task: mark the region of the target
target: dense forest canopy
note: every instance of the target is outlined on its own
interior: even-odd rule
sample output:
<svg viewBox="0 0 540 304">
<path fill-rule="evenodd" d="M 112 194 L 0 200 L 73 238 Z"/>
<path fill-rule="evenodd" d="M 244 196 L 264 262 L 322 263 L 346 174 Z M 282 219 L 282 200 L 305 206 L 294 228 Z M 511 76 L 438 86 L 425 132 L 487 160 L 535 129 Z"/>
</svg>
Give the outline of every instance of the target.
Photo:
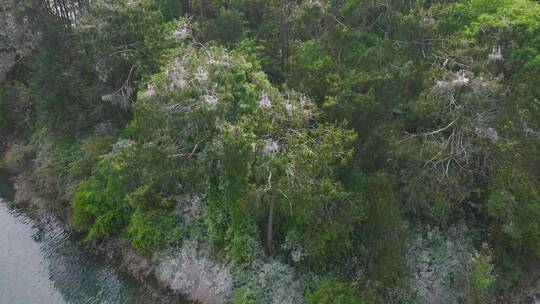
<svg viewBox="0 0 540 304">
<path fill-rule="evenodd" d="M 59 202 L 53 208 L 84 233 L 88 242 L 105 238 L 124 239 L 143 256 L 173 255 L 185 260 L 195 252 L 226 268 L 215 277 L 224 281 L 216 292 L 219 302 L 246 303 L 478 303 L 519 301 L 540 277 L 540 31 L 540 3 L 529 0 L 380 0 L 270 0 L 94 0 L 23 0 L 20 5 L 0 5 L 8 31 L 0 27 L 0 62 L 7 70 L 0 83 L 0 148 L 5 150 L 5 164 L 12 169 L 30 165 L 33 183 L 41 195 Z M 190 287 L 180 284 L 172 289 L 187 293 Z"/>
</svg>

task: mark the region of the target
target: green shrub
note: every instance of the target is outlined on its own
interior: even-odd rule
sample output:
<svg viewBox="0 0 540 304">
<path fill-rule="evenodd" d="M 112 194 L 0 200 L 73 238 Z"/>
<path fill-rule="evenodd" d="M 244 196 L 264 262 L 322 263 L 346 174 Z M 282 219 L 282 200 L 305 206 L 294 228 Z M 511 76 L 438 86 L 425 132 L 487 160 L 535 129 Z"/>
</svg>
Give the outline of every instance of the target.
<svg viewBox="0 0 540 304">
<path fill-rule="evenodd" d="M 99 182 L 95 180 L 88 180 L 78 184 L 75 189 L 73 199 L 73 222 L 78 228 L 88 229 L 87 239 L 98 237 L 117 235 L 122 231 L 128 222 L 130 213 L 129 209 L 123 203 L 123 199 L 122 195 L 114 182 L 109 184 L 105 189 L 101 189 Z"/>
<path fill-rule="evenodd" d="M 93 209 L 95 196 L 94 192 L 96 187 L 95 181 L 85 181 L 80 183 L 76 186 L 74 190 L 72 212 L 72 219 L 75 226 L 79 228 L 87 229 L 91 227 L 95 220 Z"/>
<path fill-rule="evenodd" d="M 174 214 L 168 213 L 165 211 L 154 211 L 144 212 L 136 211 L 130 218 L 130 222 L 126 229 L 126 232 L 129 239 L 130 243 L 139 253 L 144 254 L 154 252 L 174 245 L 178 245 L 181 239 L 181 232 Z"/>
<path fill-rule="evenodd" d="M 129 193 L 136 189 L 137 183 L 136 173 L 137 175 L 136 164 L 133 158 L 133 143 L 129 141 L 119 141 L 115 146 L 110 154 L 101 157 L 94 169 L 92 177 L 76 185 L 73 195 L 73 214 L 74 224 L 81 228 L 89 229 L 88 238 L 104 236 L 117 235 L 121 233 L 128 223 L 132 210 L 126 198 Z"/>
<path fill-rule="evenodd" d="M 305 303 L 308 304 L 361 304 L 366 303 L 349 284 L 346 283 L 335 278 L 325 277 L 320 280 L 315 290 L 308 292 Z"/>
<path fill-rule="evenodd" d="M 493 265 L 490 256 L 483 255 L 475 251 L 472 255 L 468 263 L 468 269 L 469 271 L 467 281 L 470 285 L 469 286 L 468 303 L 474 304 L 489 303 L 489 296 L 491 295 L 492 289 L 496 279 L 493 270 Z"/>
</svg>

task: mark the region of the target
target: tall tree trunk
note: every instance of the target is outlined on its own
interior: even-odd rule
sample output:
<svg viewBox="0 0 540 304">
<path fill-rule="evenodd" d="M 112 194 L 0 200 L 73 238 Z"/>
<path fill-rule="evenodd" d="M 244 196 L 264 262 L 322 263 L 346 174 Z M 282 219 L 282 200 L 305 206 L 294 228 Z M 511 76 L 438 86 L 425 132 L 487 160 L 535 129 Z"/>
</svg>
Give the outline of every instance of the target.
<svg viewBox="0 0 540 304">
<path fill-rule="evenodd" d="M 69 10 L 65 1 L 66 0 L 60 0 L 59 4 L 62 17 L 64 20 L 64 21 L 68 27 L 71 26 L 71 20 L 69 14 Z"/>
<path fill-rule="evenodd" d="M 281 69 L 282 77 L 285 77 L 288 68 L 287 64 L 290 56 L 290 40 L 292 36 L 292 25 L 290 19 L 291 13 L 289 5 L 289 0 L 278 0 L 279 17 L 278 32 L 281 44 Z"/>
<path fill-rule="evenodd" d="M 199 5 L 200 13 L 199 11 L 200 16 L 204 18 L 208 9 L 208 1 L 206 0 L 201 0 L 199 1 Z"/>
<path fill-rule="evenodd" d="M 269 209 L 267 225 L 267 236 L 266 245 L 267 251 L 269 254 L 273 254 L 273 223 L 274 211 L 276 203 L 277 195 L 277 187 L 275 183 L 273 183 L 272 188 L 272 194 L 271 201 Z"/>
<path fill-rule="evenodd" d="M 182 13 L 184 16 L 189 15 L 191 15 L 191 11 L 190 2 L 189 0 L 181 0 L 181 3 Z"/>
<path fill-rule="evenodd" d="M 53 14 L 57 16 L 59 16 L 60 15 L 58 9 L 58 5 L 57 0 L 54 0 L 53 3 L 52 8 L 53 6 Z"/>
<path fill-rule="evenodd" d="M 41 4 L 48 14 L 52 15 L 53 14 L 54 14 L 53 10 L 50 3 L 50 0 L 41 0 Z"/>
</svg>

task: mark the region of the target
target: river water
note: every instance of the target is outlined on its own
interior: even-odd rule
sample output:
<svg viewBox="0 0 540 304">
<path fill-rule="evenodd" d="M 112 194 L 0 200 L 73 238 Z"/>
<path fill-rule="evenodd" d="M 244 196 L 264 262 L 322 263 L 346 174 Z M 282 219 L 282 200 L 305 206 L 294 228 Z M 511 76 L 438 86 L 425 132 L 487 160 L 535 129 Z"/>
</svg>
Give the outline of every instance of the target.
<svg viewBox="0 0 540 304">
<path fill-rule="evenodd" d="M 32 219 L 32 213 L 13 206 L 9 201 L 12 200 L 13 192 L 8 181 L 6 173 L 0 169 L 0 304 L 153 304 L 157 302 L 134 279 L 107 264 L 102 260 L 89 253 L 57 224 L 50 224 L 44 225 Z"/>
</svg>

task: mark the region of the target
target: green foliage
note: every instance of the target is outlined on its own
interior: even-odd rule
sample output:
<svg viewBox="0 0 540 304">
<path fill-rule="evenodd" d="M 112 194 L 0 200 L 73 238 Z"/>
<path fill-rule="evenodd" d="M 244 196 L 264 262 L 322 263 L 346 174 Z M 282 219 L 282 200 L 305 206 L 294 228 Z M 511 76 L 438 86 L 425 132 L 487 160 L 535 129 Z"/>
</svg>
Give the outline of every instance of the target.
<svg viewBox="0 0 540 304">
<path fill-rule="evenodd" d="M 126 229 L 127 234 L 133 247 L 139 252 L 143 254 L 155 251 L 172 246 L 177 245 L 181 238 L 179 229 L 174 214 L 170 214 L 165 211 L 154 211 L 146 212 L 136 211 L 131 217 L 130 222 Z"/>
<path fill-rule="evenodd" d="M 538 142 L 527 135 L 527 130 L 537 129 L 536 118 L 539 114 L 535 101 L 538 95 L 537 86 L 531 87 L 536 82 L 536 51 L 531 50 L 532 45 L 537 45 L 540 31 L 539 5 L 530 1 L 469 1 L 450 6 L 448 12 L 453 16 L 446 21 L 459 20 L 460 24 L 452 24 L 455 29 L 452 39 L 456 39 L 452 51 L 459 62 L 461 49 L 468 49 L 474 57 L 472 69 L 476 74 L 504 75 L 493 84 L 485 84 L 489 107 L 475 106 L 475 113 L 487 113 L 489 108 L 497 109 L 490 123 L 492 127 L 490 141 L 481 141 L 474 144 L 477 155 L 484 160 L 479 167 L 474 168 L 472 172 L 483 177 L 471 182 L 464 181 L 462 185 L 478 183 L 478 186 L 464 186 L 474 192 L 468 196 L 482 200 L 486 207 L 482 209 L 490 220 L 489 229 L 491 242 L 502 269 L 506 269 L 507 283 L 518 279 L 520 271 L 534 263 L 538 256 L 537 240 L 538 224 L 536 220 L 538 196 L 537 194 L 538 182 L 535 171 L 538 163 Z M 481 124 L 476 120 L 475 128 L 482 130 Z M 483 134 L 485 139 L 487 133 L 476 131 Z M 477 102 L 483 99 L 475 98 Z M 506 137 L 509 141 L 501 140 Z"/>
<path fill-rule="evenodd" d="M 148 186 L 140 186 L 144 182 L 151 182 L 140 177 L 143 171 L 138 167 L 137 148 L 134 143 L 127 141 L 118 142 L 111 153 L 102 157 L 96 165 L 91 178 L 78 184 L 74 191 L 73 206 L 73 221 L 78 227 L 88 229 L 88 238 L 107 236 L 120 236 L 125 233 L 133 246 L 141 253 L 145 253 L 178 243 L 180 239 L 180 232 L 177 218 L 171 209 L 171 205 L 166 198 L 160 198 L 157 193 Z M 143 152 L 140 157 L 145 157 Z"/>
<path fill-rule="evenodd" d="M 242 39 L 246 32 L 245 24 L 246 22 L 242 13 L 236 10 L 226 9 L 220 9 L 215 20 L 208 20 L 204 30 L 204 37 L 205 39 L 217 41 L 223 44 L 228 45 L 232 44 Z"/>
<path fill-rule="evenodd" d="M 4 85 L 0 87 L 0 128 L 7 131 L 14 127 L 16 119 L 14 116 L 16 112 L 14 110 L 15 102 L 17 101 L 17 97 L 15 96 L 16 92 L 14 92 L 10 86 Z"/>
<path fill-rule="evenodd" d="M 126 85 L 137 87 L 138 83 L 144 76 L 148 76 L 156 72 L 168 50 L 178 46 L 178 41 L 171 35 L 177 22 L 172 19 L 174 7 L 171 1 L 154 0 L 150 1 L 140 1 L 132 5 L 127 4 L 123 1 L 114 0 L 112 4 L 107 1 L 100 1 L 91 6 L 89 13 L 82 21 L 86 26 L 79 32 L 82 37 L 82 49 L 97 71 L 99 80 L 110 86 L 109 90 L 113 92 L 121 89 Z"/>
<path fill-rule="evenodd" d="M 317 285 L 316 289 L 306 295 L 306 304 L 355 304 L 368 303 L 362 300 L 362 298 L 358 296 L 354 289 L 350 287 L 347 283 L 342 282 L 334 278 L 324 277 Z"/>
<path fill-rule="evenodd" d="M 205 192 L 209 195 L 207 218 L 211 242 L 219 247 L 228 242 L 226 252 L 239 261 L 248 262 L 256 250 L 251 237 L 245 237 L 246 232 L 258 226 L 259 233 L 266 231 L 267 208 L 275 202 L 275 241 L 283 241 L 288 234 L 299 234 L 311 262 L 322 267 L 327 256 L 342 257 L 350 248 L 351 224 L 361 219 L 361 207 L 352 194 L 347 193 L 337 178 L 340 167 L 344 166 L 352 153 L 348 147 L 355 137 L 353 133 L 328 125 L 312 126 L 309 121 L 315 114 L 313 105 L 305 97 L 293 92 L 283 95 L 273 89 L 254 65 L 235 53 L 229 55 L 222 49 L 214 48 L 203 51 L 188 47 L 173 59 L 164 78 L 157 77 L 152 87 L 156 96 L 143 99 L 136 104 L 135 118 L 130 127 L 141 144 L 160 138 L 163 153 L 169 153 L 169 161 L 164 161 L 164 165 L 172 168 L 186 191 Z M 214 88 L 207 88 L 208 83 L 217 84 Z M 331 219 L 340 217 L 340 222 Z M 313 213 L 321 215 L 314 218 Z M 179 191 L 173 188 L 169 192 Z"/>
<path fill-rule="evenodd" d="M 472 256 L 469 262 L 470 272 L 468 279 L 470 286 L 470 292 L 468 302 L 471 303 L 485 303 L 489 301 L 490 293 L 496 278 L 493 273 L 493 266 L 490 257 L 476 252 Z"/>
<path fill-rule="evenodd" d="M 373 289 L 393 287 L 406 287 L 406 281 L 407 267 L 405 263 L 405 257 L 407 248 L 405 224 L 400 207 L 395 196 L 394 184 L 395 180 L 390 176 L 380 173 L 367 177 L 366 186 L 367 190 L 366 197 L 367 202 L 366 215 L 367 219 L 364 228 L 362 240 L 367 249 L 366 268 L 368 274 L 374 282 Z"/>
<path fill-rule="evenodd" d="M 306 295 L 307 303 L 361 303 L 358 291 L 382 302 L 405 302 L 410 288 L 426 290 L 440 302 L 453 298 L 476 303 L 489 301 L 515 284 L 531 281 L 527 274 L 540 262 L 539 180 L 540 164 L 540 4 L 531 0 L 385 1 L 384 5 L 370 1 L 250 1 L 94 0 L 74 29 L 54 17 L 40 18 L 41 40 L 33 53 L 19 62 L 0 84 L 0 145 L 26 139 L 28 143 L 12 145 L 5 158 L 9 167 L 32 166 L 32 179 L 40 196 L 72 201 L 73 224 L 87 232 L 87 238 L 112 237 L 126 238 L 141 255 L 176 246 L 183 240 L 208 244 L 208 252 L 245 275 L 254 268 L 263 271 L 244 276 L 234 299 L 235 303 L 271 303 L 276 299 L 300 301 L 301 285 L 294 285 L 295 299 L 284 297 L 297 274 L 323 274 L 323 280 Z M 430 271 L 414 278 L 404 258 L 415 250 L 442 267 L 465 267 L 464 282 L 451 270 L 453 283 L 444 287 Z M 463 225 L 472 230 L 458 250 L 441 237 L 435 242 L 410 240 L 408 232 L 441 230 Z M 460 293 L 448 298 L 443 291 L 449 286 L 458 286 Z M 273 262 L 255 266 L 256 261 L 271 258 Z M 271 286 L 281 287 L 274 294 Z"/>
<path fill-rule="evenodd" d="M 175 0 L 144 0 L 144 5 L 148 8 L 152 10 L 157 10 L 163 15 L 164 21 L 168 22 L 181 17 L 182 13 L 181 1 Z"/>
<path fill-rule="evenodd" d="M 70 35 L 69 31 L 59 24 L 52 24 L 45 29 L 43 35 L 42 49 L 35 61 L 35 70 L 30 80 L 30 93 L 35 99 L 38 125 L 50 131 L 56 138 L 72 140 L 74 136 L 100 119 L 104 109 L 98 100 L 89 83 L 93 80 L 92 74 L 77 48 L 77 38 Z"/>
<path fill-rule="evenodd" d="M 97 184 L 97 181 L 87 181 L 79 184 L 75 191 L 73 202 L 73 216 L 74 224 L 81 228 L 90 228 L 88 238 L 103 236 L 107 236 L 121 231 L 127 220 L 127 210 L 122 205 L 121 196 L 115 193 L 114 185 L 108 185 L 105 193 L 101 193 L 101 190 Z"/>
<path fill-rule="evenodd" d="M 540 198 L 534 181 L 528 179 L 524 173 L 516 173 L 515 169 L 505 168 L 503 167 L 494 182 L 493 189 L 486 205 L 486 210 L 488 215 L 492 220 L 493 237 L 495 244 L 495 250 L 505 262 L 510 271 L 519 271 L 523 264 L 528 264 L 527 261 L 536 260 L 540 257 L 540 250 L 539 243 L 540 231 L 538 218 L 540 210 Z"/>
<path fill-rule="evenodd" d="M 73 216 L 75 225 L 84 228 L 89 228 L 88 237 L 108 236 L 120 233 L 128 222 L 131 213 L 131 209 L 125 198 L 136 186 L 136 166 L 133 161 L 132 152 L 132 148 L 128 142 L 126 146 L 121 146 L 112 154 L 104 156 L 99 161 L 94 169 L 92 178 L 82 182 L 75 188 L 74 195 Z"/>
</svg>

